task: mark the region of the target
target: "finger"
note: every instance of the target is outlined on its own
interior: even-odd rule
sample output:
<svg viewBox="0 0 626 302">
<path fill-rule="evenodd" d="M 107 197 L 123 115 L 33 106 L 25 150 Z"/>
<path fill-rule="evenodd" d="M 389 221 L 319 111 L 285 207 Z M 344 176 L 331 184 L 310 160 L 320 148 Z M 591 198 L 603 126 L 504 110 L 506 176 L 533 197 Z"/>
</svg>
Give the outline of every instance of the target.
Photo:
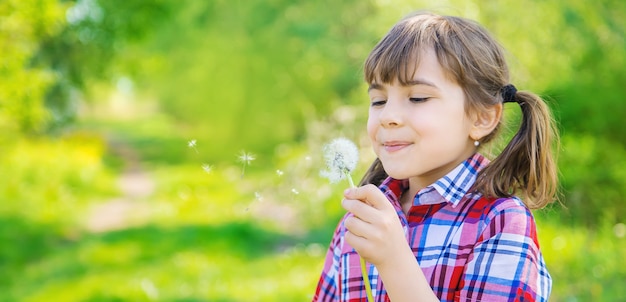
<svg viewBox="0 0 626 302">
<path fill-rule="evenodd" d="M 360 254 L 367 250 L 370 245 L 369 241 L 368 240 L 349 231 L 346 231 L 344 236 L 346 243 L 353 248 Z"/>
<path fill-rule="evenodd" d="M 371 184 L 369 184 L 364 186 L 356 188 L 351 188 L 344 191 L 344 195 L 346 199 L 355 199 L 360 200 L 372 206 L 377 209 L 381 210 L 392 206 L 386 197 L 380 190 L 379 188 Z"/>
<path fill-rule="evenodd" d="M 368 235 L 373 232 L 373 227 L 371 224 L 364 221 L 355 216 L 350 216 L 345 219 L 344 224 L 347 230 L 357 236 L 367 239 Z"/>
<path fill-rule="evenodd" d="M 380 214 L 380 210 L 376 209 L 370 205 L 363 202 L 359 200 L 349 199 L 343 199 L 341 203 L 343 208 L 347 211 L 351 213 L 355 216 L 366 222 L 372 223 Z"/>
</svg>

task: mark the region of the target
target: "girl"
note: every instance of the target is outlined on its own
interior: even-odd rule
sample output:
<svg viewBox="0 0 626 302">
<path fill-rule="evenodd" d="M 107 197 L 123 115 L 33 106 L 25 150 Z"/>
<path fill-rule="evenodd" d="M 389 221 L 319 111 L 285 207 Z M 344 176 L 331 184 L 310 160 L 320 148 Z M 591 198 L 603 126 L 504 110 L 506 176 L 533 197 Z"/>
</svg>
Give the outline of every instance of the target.
<svg viewBox="0 0 626 302">
<path fill-rule="evenodd" d="M 375 47 L 365 62 L 364 71 L 369 88 L 370 105 L 367 131 L 377 158 L 364 177 L 359 188 L 345 190 L 342 206 L 348 211 L 334 233 L 313 301 L 367 301 L 359 256 L 368 261 L 366 268 L 375 301 L 546 301 L 550 294 L 551 280 L 539 248 L 534 219 L 529 209 L 538 209 L 553 201 L 556 191 L 556 168 L 551 149 L 557 138 L 549 110 L 543 100 L 529 92 L 518 91 L 509 81 L 508 70 L 501 47 L 479 24 L 462 18 L 420 12 L 398 22 Z M 500 127 L 504 103 L 517 103 L 523 114 L 520 129 L 501 153 L 491 162 L 477 152 L 480 146 L 493 140 Z"/>
</svg>

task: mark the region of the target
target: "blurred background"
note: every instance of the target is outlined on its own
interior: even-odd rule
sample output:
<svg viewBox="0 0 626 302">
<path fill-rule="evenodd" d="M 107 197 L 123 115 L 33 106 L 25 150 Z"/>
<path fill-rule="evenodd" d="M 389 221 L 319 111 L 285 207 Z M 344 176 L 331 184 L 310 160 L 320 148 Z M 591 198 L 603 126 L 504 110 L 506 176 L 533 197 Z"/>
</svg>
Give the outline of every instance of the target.
<svg viewBox="0 0 626 302">
<path fill-rule="evenodd" d="M 534 91 L 545 97 L 554 111 L 562 137 L 559 152 L 561 202 L 535 212 L 542 249 L 554 282 L 552 301 L 626 301 L 626 132 L 626 1 L 486 1 L 340 1 L 236 0 L 186 1 L 164 0 L 1 0 L 0 5 L 0 301 L 308 301 L 312 297 L 334 227 L 343 213 L 338 201 L 346 184 L 330 184 L 318 175 L 323 166 L 319 147 L 332 138 L 344 136 L 357 141 L 363 154 L 355 178 L 359 179 L 374 157 L 364 136 L 368 102 L 366 88 L 362 81 L 362 64 L 370 49 L 398 19 L 419 8 L 476 19 L 490 30 L 507 50 L 516 87 Z M 517 106 L 506 107 L 512 131 L 516 129 Z"/>
</svg>

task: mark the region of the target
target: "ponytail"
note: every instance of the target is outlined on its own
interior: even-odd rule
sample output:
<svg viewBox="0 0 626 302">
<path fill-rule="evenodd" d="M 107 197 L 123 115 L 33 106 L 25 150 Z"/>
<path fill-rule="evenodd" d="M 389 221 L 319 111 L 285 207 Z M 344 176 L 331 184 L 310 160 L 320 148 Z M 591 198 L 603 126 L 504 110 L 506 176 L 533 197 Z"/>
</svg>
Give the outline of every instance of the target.
<svg viewBox="0 0 626 302">
<path fill-rule="evenodd" d="M 474 189 L 489 197 L 507 197 L 517 194 L 521 195 L 526 205 L 531 209 L 541 208 L 555 200 L 557 192 L 557 168 L 552 148 L 552 144 L 558 145 L 558 134 L 547 104 L 538 96 L 529 92 L 519 91 L 512 96 L 514 101 L 518 103 L 522 111 L 522 119 L 520 128 L 508 144 L 496 158 L 485 168 L 479 174 Z"/>
</svg>

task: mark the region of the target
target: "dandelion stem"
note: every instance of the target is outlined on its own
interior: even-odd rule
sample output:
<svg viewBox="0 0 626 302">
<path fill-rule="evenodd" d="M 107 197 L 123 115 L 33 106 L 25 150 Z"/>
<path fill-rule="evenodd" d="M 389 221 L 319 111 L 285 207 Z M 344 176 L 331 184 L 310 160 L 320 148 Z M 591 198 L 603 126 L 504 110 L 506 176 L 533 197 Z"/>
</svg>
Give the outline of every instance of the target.
<svg viewBox="0 0 626 302">
<path fill-rule="evenodd" d="M 344 170 L 344 173 L 346 177 L 347 178 L 351 188 L 356 188 L 356 187 L 349 172 L 346 170 Z"/>
<path fill-rule="evenodd" d="M 367 301 L 373 302 L 374 301 L 372 293 L 371 285 L 369 279 L 368 271 L 367 270 L 366 263 L 365 259 L 359 256 L 360 258 L 361 271 L 365 285 L 366 293 L 367 297 Z"/>
<path fill-rule="evenodd" d="M 367 265 L 365 259 L 363 258 L 359 255 L 360 261 L 361 271 L 366 291 L 367 301 L 372 302 L 374 301 L 372 293 L 371 284 L 369 279 L 369 275 L 367 269 Z M 349 183 L 351 188 L 356 188 L 356 187 L 348 170 L 343 170 L 343 172 L 348 180 Z"/>
</svg>

